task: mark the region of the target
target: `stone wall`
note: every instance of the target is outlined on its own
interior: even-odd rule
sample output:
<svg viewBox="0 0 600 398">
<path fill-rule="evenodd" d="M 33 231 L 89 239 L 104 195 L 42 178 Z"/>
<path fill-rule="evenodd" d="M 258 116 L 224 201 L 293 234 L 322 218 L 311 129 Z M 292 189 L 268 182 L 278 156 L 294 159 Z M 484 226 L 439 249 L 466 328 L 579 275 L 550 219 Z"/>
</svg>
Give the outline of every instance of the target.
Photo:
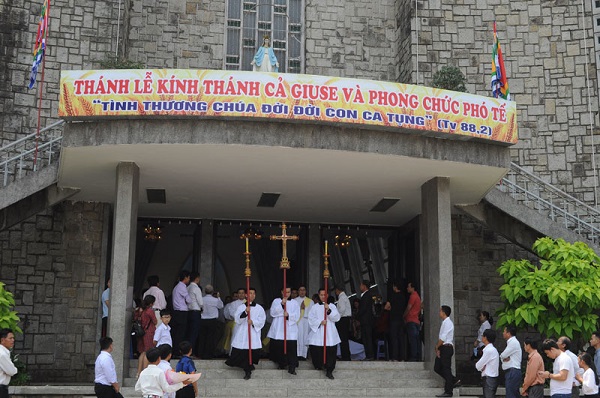
<svg viewBox="0 0 600 398">
<path fill-rule="evenodd" d="M 100 61 L 116 53 L 118 9 L 117 2 L 105 0 L 93 1 L 77 1 L 57 0 L 51 2 L 49 29 L 47 44 L 41 126 L 46 126 L 57 120 L 59 82 L 60 70 L 84 69 L 97 68 Z M 42 73 L 38 73 L 38 83 L 32 91 L 27 89 L 33 57 L 32 52 L 42 0 L 25 1 L 24 0 L 0 2 L 0 47 L 0 135 L 0 146 L 6 145 L 22 135 L 34 133 L 37 127 L 37 90 Z"/>
<path fill-rule="evenodd" d="M 590 113 L 591 109 L 596 145 L 600 142 L 598 123 L 598 98 L 597 64 L 594 56 L 593 28 L 595 21 L 591 17 L 595 2 L 585 1 L 585 22 L 582 15 L 581 3 L 562 0 L 548 1 L 502 1 L 493 3 L 482 1 L 471 3 L 446 0 L 422 1 L 419 11 L 419 72 L 425 85 L 430 85 L 434 73 L 445 65 L 457 65 L 467 77 L 467 92 L 490 96 L 491 57 L 493 41 L 493 21 L 497 20 L 498 34 L 504 56 L 512 99 L 517 101 L 519 134 L 520 141 L 512 150 L 513 161 L 554 185 L 593 205 L 595 180 L 592 159 L 592 140 L 590 128 Z M 589 93 L 585 68 L 589 66 Z M 413 54 L 417 44 L 413 43 Z"/>
<path fill-rule="evenodd" d="M 129 59 L 141 62 L 149 68 L 212 69 L 223 69 L 224 61 L 225 27 L 225 1 L 181 0 L 129 0 L 131 4 L 130 17 L 130 28 L 127 41 Z"/>
<path fill-rule="evenodd" d="M 92 380 L 99 333 L 99 312 L 100 294 L 104 287 L 101 283 L 106 265 L 106 254 L 101 251 L 107 228 L 105 218 L 109 211 L 108 205 L 82 202 L 72 203 L 66 202 L 30 218 L 14 227 L 0 232 L 0 278 L 15 297 L 16 309 L 22 321 L 23 335 L 17 336 L 15 351 L 27 365 L 33 381 L 75 382 Z"/>
<path fill-rule="evenodd" d="M 496 270 L 504 261 L 514 258 L 518 259 L 527 258 L 536 263 L 537 257 L 531 253 L 510 242 L 493 231 L 463 215 L 453 215 L 452 220 L 452 232 L 454 279 L 454 306 L 452 316 L 456 325 L 455 334 L 455 358 L 457 371 L 464 382 L 477 383 L 479 378 L 470 359 L 479 326 L 476 316 L 480 310 L 487 311 L 493 316 L 503 306 L 498 289 L 504 282 L 503 278 L 498 275 Z M 501 351 L 506 345 L 502 338 L 501 331 L 497 330 L 497 338 L 495 346 Z"/>
<path fill-rule="evenodd" d="M 411 79 L 414 67 L 413 60 L 413 29 L 412 24 L 416 23 L 414 17 L 414 3 L 409 0 L 396 0 L 396 44 L 397 51 L 396 56 L 397 76 L 394 81 L 410 84 L 414 83 Z"/>
<path fill-rule="evenodd" d="M 358 0 L 341 2 L 337 0 L 306 0 L 306 73 L 310 74 L 390 81 L 395 81 L 398 76 L 396 61 L 397 54 L 396 39 L 396 5 L 394 0 Z"/>
</svg>

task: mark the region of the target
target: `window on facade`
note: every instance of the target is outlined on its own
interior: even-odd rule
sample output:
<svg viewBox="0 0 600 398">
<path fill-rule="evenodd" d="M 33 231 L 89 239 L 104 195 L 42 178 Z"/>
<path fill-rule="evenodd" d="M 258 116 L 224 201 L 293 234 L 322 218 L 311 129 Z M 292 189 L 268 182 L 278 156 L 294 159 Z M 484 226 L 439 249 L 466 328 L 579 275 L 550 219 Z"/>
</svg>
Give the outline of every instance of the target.
<svg viewBox="0 0 600 398">
<path fill-rule="evenodd" d="M 596 8 L 600 8 L 600 1 L 596 0 L 598 1 L 595 1 L 595 6 Z"/>
<path fill-rule="evenodd" d="M 302 41 L 303 25 L 303 0 L 227 0 L 227 22 L 225 69 L 230 70 L 252 70 L 252 60 L 265 35 L 270 36 L 273 49 L 279 63 L 279 72 L 286 73 L 301 73 L 303 68 Z"/>
</svg>

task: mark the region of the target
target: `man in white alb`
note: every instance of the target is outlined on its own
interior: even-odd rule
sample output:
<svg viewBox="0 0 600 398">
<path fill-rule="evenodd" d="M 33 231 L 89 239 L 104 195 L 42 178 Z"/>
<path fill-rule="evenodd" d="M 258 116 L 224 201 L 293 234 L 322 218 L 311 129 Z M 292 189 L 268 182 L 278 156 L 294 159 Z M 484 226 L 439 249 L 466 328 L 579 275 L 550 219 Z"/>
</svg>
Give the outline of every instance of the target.
<svg viewBox="0 0 600 398">
<path fill-rule="evenodd" d="M 298 296 L 294 300 L 300 305 L 300 317 L 298 323 L 297 356 L 301 359 L 306 359 L 308 351 L 308 338 L 310 330 L 308 323 L 308 315 L 313 302 L 310 298 L 306 296 L 307 292 L 306 286 L 300 285 L 298 289 Z"/>
<path fill-rule="evenodd" d="M 225 363 L 229 366 L 242 368 L 245 372 L 244 380 L 251 379 L 251 374 L 260 358 L 260 352 L 262 348 L 261 331 L 266 321 L 266 315 L 263 307 L 255 303 L 256 290 L 250 286 L 247 296 L 248 304 L 244 303 L 239 306 L 235 311 L 234 319 L 238 326 L 235 330 L 231 345 L 232 349 L 229 359 Z M 252 356 L 250 362 L 250 351 Z"/>
<path fill-rule="evenodd" d="M 298 328 L 297 323 L 300 317 L 300 307 L 296 301 L 290 300 L 291 288 L 287 287 L 285 291 L 281 290 L 282 298 L 277 298 L 273 300 L 270 310 L 270 314 L 272 318 L 271 326 L 267 335 L 270 339 L 269 348 L 269 352 L 271 360 L 277 363 L 280 369 L 288 368 L 288 373 L 296 376 L 296 369 L 298 365 L 297 350 Z"/>
</svg>

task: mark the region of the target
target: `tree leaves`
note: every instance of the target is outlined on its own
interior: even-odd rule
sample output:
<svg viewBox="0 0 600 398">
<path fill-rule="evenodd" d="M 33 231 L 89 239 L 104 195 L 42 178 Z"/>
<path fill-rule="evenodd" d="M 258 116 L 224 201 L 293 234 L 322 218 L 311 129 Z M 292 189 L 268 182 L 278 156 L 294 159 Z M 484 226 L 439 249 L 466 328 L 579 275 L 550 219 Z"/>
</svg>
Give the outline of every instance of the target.
<svg viewBox="0 0 600 398">
<path fill-rule="evenodd" d="M 574 339 L 580 337 L 589 338 L 596 328 L 597 316 L 593 313 L 600 308 L 600 257 L 588 246 L 582 242 L 571 244 L 561 239 L 555 240 L 546 236 L 537 240 L 533 246 L 534 252 L 540 257 L 539 266 L 525 259 L 521 260 L 512 259 L 504 262 L 496 271 L 506 282 L 500 287 L 501 297 L 506 306 L 498 312 L 498 324 L 501 327 L 511 323 L 521 328 L 529 326 L 536 329 L 544 336 L 564 335 Z"/>
<path fill-rule="evenodd" d="M 14 306 L 15 302 L 12 293 L 4 289 L 5 284 L 0 281 L 0 328 L 10 328 L 14 332 L 18 333 L 22 333 L 22 330 L 18 327 L 18 323 L 20 320 L 16 312 L 11 310 Z"/>
</svg>

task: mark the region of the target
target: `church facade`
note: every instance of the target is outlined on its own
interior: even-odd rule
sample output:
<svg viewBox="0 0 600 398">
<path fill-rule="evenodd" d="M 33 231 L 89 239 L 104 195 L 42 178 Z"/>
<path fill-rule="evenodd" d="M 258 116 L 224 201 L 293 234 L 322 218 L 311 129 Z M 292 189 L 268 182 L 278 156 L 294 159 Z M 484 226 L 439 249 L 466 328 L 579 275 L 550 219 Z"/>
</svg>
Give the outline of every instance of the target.
<svg viewBox="0 0 600 398">
<path fill-rule="evenodd" d="M 447 1 L 360 0 L 345 2 L 297 0 L 159 1 L 127 0 L 52 4 L 41 119 L 44 126 L 65 117 L 60 164 L 56 176 L 59 187 L 78 190 L 72 197 L 0 231 L 0 278 L 15 295 L 24 333 L 16 347 L 38 380 L 66 382 L 91 378 L 100 330 L 100 295 L 109 274 L 112 279 L 110 334 L 119 344 L 120 366 L 126 366 L 130 301 L 143 288 L 145 275 L 160 274 L 163 288 L 168 295 L 179 269 L 199 270 L 202 282 L 230 291 L 242 284 L 243 246 L 238 233 L 253 226 L 266 232 L 261 242 L 251 242 L 263 260 L 255 260 L 253 277 L 262 287 L 279 283 L 278 250 L 267 234 L 279 234 L 279 223 L 290 222 L 291 232 L 301 237 L 292 250 L 293 284 L 307 284 L 312 293 L 322 282 L 322 246 L 325 239 L 332 245 L 332 276 L 353 291 L 360 279 L 371 279 L 385 298 L 388 280 L 400 278 L 417 281 L 426 304 L 426 361 L 436 335 L 439 304 L 450 303 L 456 325 L 457 364 L 468 357 L 477 328 L 476 310 L 496 311 L 501 305 L 498 288 L 503 281 L 494 270 L 505 259 L 530 256 L 522 247 L 454 210 L 454 205 L 478 203 L 514 162 L 594 207 L 597 186 L 594 139 L 598 122 L 598 45 L 600 4 L 573 5 L 568 2 L 504 2 L 492 6 L 483 0 L 464 6 Z M 58 116 L 65 104 L 61 77 L 70 71 L 103 69 L 113 55 L 140 64 L 142 71 L 202 71 L 224 71 L 244 77 L 264 36 L 269 35 L 282 75 L 294 83 L 295 75 L 313 75 L 331 80 L 356 79 L 359 86 L 378 82 L 428 88 L 434 73 L 445 65 L 458 66 L 467 78 L 467 91 L 484 102 L 489 93 L 493 20 L 497 20 L 516 114 L 519 143 L 459 137 L 426 129 L 355 125 L 341 121 L 329 122 L 240 117 L 193 117 L 182 115 L 99 117 L 84 113 L 80 117 Z M 1 36 L 7 50 L 0 60 L 6 79 L 0 90 L 3 106 L 0 122 L 2 147 L 33 131 L 37 121 L 37 93 L 25 89 L 30 67 L 29 49 L 41 2 L 1 5 L 0 22 L 12 28 Z M 145 226 L 162 227 L 162 240 L 154 245 L 146 239 Z M 374 207 L 387 199 L 391 205 L 382 212 Z M 261 206 L 259 201 L 275 198 L 273 206 Z M 152 193 L 165 196 L 155 202 Z"/>
</svg>

